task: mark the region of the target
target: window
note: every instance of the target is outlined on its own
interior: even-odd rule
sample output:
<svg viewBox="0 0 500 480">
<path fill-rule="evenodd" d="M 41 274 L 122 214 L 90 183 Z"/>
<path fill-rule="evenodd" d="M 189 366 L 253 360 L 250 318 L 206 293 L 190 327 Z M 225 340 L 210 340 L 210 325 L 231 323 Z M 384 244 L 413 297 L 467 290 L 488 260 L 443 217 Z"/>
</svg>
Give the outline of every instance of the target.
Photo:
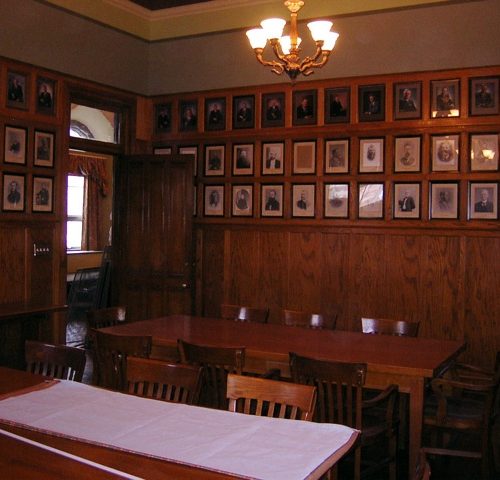
<svg viewBox="0 0 500 480">
<path fill-rule="evenodd" d="M 81 250 L 82 246 L 83 214 L 84 204 L 85 176 L 68 175 L 67 202 L 67 250 Z"/>
<path fill-rule="evenodd" d="M 70 131 L 70 136 L 78 138 L 116 144 L 120 142 L 119 135 L 119 114 L 114 112 L 72 103 L 71 106 Z"/>
</svg>

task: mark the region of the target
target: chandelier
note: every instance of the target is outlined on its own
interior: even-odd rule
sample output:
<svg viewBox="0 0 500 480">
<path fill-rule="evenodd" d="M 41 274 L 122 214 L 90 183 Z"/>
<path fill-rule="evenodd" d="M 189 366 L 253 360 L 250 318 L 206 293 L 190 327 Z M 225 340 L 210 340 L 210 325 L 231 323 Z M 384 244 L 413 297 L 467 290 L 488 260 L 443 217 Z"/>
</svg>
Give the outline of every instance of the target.
<svg viewBox="0 0 500 480">
<path fill-rule="evenodd" d="M 261 21 L 261 28 L 252 29 L 246 32 L 247 36 L 259 62 L 265 66 L 269 66 L 273 72 L 279 75 L 286 71 L 293 83 L 299 74 L 307 76 L 315 72 L 312 68 L 322 68 L 327 62 L 330 54 L 334 47 L 339 34 L 330 30 L 333 24 L 331 21 L 321 20 L 309 22 L 307 25 L 316 44 L 316 51 L 313 56 L 306 56 L 302 61 L 299 56 L 301 39 L 297 32 L 297 20 L 298 12 L 305 3 L 301 0 L 288 0 L 283 3 L 291 13 L 291 19 L 289 35 L 282 36 L 283 31 L 286 21 L 280 18 L 272 18 Z M 266 61 L 263 57 L 263 52 L 268 40 L 278 60 Z"/>
</svg>

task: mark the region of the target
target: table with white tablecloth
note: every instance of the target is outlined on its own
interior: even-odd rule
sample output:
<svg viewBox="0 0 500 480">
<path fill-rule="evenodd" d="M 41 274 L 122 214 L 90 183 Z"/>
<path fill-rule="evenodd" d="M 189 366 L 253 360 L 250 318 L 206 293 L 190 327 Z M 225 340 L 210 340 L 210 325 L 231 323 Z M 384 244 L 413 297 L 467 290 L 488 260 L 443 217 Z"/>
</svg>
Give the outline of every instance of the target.
<svg viewBox="0 0 500 480">
<path fill-rule="evenodd" d="M 338 461 L 355 443 L 360 432 L 341 425 L 261 417 L 158 401 L 110 391 L 75 382 L 59 381 L 48 387 L 10 397 L 0 401 L 0 421 L 56 435 L 67 437 L 214 471 L 232 474 L 242 478 L 285 480 L 318 478 Z"/>
</svg>

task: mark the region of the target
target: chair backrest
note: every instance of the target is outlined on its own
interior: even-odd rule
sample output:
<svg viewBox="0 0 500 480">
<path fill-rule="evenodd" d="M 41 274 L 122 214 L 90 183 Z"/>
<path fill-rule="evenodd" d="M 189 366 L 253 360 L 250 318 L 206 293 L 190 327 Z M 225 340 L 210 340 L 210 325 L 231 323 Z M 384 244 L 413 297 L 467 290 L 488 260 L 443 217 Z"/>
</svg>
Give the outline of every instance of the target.
<svg viewBox="0 0 500 480">
<path fill-rule="evenodd" d="M 87 312 L 87 316 L 88 324 L 89 328 L 96 329 L 114 326 L 122 323 L 126 321 L 126 307 L 122 306 L 116 306 L 98 309 L 91 310 Z"/>
<path fill-rule="evenodd" d="M 335 329 L 336 323 L 336 316 L 298 311 L 283 309 L 282 320 L 283 325 L 292 326 L 296 326 L 315 329 Z"/>
<path fill-rule="evenodd" d="M 245 347 L 223 347 L 193 344 L 179 339 L 178 344 L 179 354 L 182 362 L 203 367 L 200 400 L 200 405 L 220 409 L 227 409 L 226 386 L 228 373 L 242 374 L 245 356 Z"/>
<path fill-rule="evenodd" d="M 221 307 L 221 318 L 239 321 L 248 322 L 263 323 L 267 323 L 268 318 L 269 314 L 269 309 L 265 308 L 260 308 L 236 305 L 222 304 Z"/>
<path fill-rule="evenodd" d="M 290 367 L 294 382 L 316 386 L 318 396 L 315 419 L 320 422 L 337 423 L 360 429 L 362 425 L 362 390 L 366 377 L 367 365 L 360 363 L 350 363 L 319 360 L 298 355 L 290 352 Z"/>
<path fill-rule="evenodd" d="M 97 292 L 97 288 L 100 272 L 100 268 L 91 267 L 89 268 L 78 269 L 75 274 L 70 289 L 68 296 L 68 306 L 70 310 L 75 309 L 80 309 L 85 311 L 94 307 Z"/>
<path fill-rule="evenodd" d="M 140 396 L 171 402 L 189 404 L 197 404 L 199 395 L 201 375 L 202 367 L 172 363 L 150 359 L 129 356 L 127 359 L 127 375 L 128 393 Z"/>
<path fill-rule="evenodd" d="M 94 382 L 99 386 L 120 391 L 126 391 L 126 360 L 128 356 L 132 356 L 148 358 L 151 352 L 152 340 L 152 336 L 128 335 L 119 335 L 103 332 L 99 330 L 92 330 L 91 333 L 94 352 Z"/>
<path fill-rule="evenodd" d="M 229 411 L 268 417 L 304 420 L 312 421 L 316 399 L 316 387 L 312 386 L 242 375 L 228 374 L 227 381 L 227 396 L 229 400 Z"/>
<path fill-rule="evenodd" d="M 26 340 L 25 345 L 25 354 L 26 368 L 29 372 L 53 377 L 59 379 L 63 379 L 77 381 L 81 382 L 86 364 L 86 357 L 84 349 L 61 345 L 54 345 L 36 341 Z"/>
<path fill-rule="evenodd" d="M 419 459 L 416 467 L 415 474 L 412 480 L 430 480 L 431 476 L 431 469 L 429 464 L 427 460 L 425 449 L 421 449 L 419 455 Z"/>
<path fill-rule="evenodd" d="M 374 334 L 382 334 L 400 336 L 418 337 L 419 322 L 412 322 L 396 320 L 386 319 L 365 318 L 361 318 L 362 330 L 363 333 Z"/>
</svg>

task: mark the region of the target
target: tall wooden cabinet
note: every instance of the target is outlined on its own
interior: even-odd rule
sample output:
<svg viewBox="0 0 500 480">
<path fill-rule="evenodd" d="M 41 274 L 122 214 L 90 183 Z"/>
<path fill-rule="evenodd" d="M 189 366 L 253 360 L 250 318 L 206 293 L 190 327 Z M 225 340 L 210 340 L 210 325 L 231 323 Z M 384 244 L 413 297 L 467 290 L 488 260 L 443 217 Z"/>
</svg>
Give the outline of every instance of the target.
<svg viewBox="0 0 500 480">
<path fill-rule="evenodd" d="M 193 302 L 192 280 L 193 264 L 193 247 L 192 226 L 193 204 L 193 155 L 133 155 L 119 158 L 115 170 L 115 191 L 112 274 L 113 302 L 127 306 L 127 319 L 140 320 L 175 313 L 191 314 Z"/>
</svg>

